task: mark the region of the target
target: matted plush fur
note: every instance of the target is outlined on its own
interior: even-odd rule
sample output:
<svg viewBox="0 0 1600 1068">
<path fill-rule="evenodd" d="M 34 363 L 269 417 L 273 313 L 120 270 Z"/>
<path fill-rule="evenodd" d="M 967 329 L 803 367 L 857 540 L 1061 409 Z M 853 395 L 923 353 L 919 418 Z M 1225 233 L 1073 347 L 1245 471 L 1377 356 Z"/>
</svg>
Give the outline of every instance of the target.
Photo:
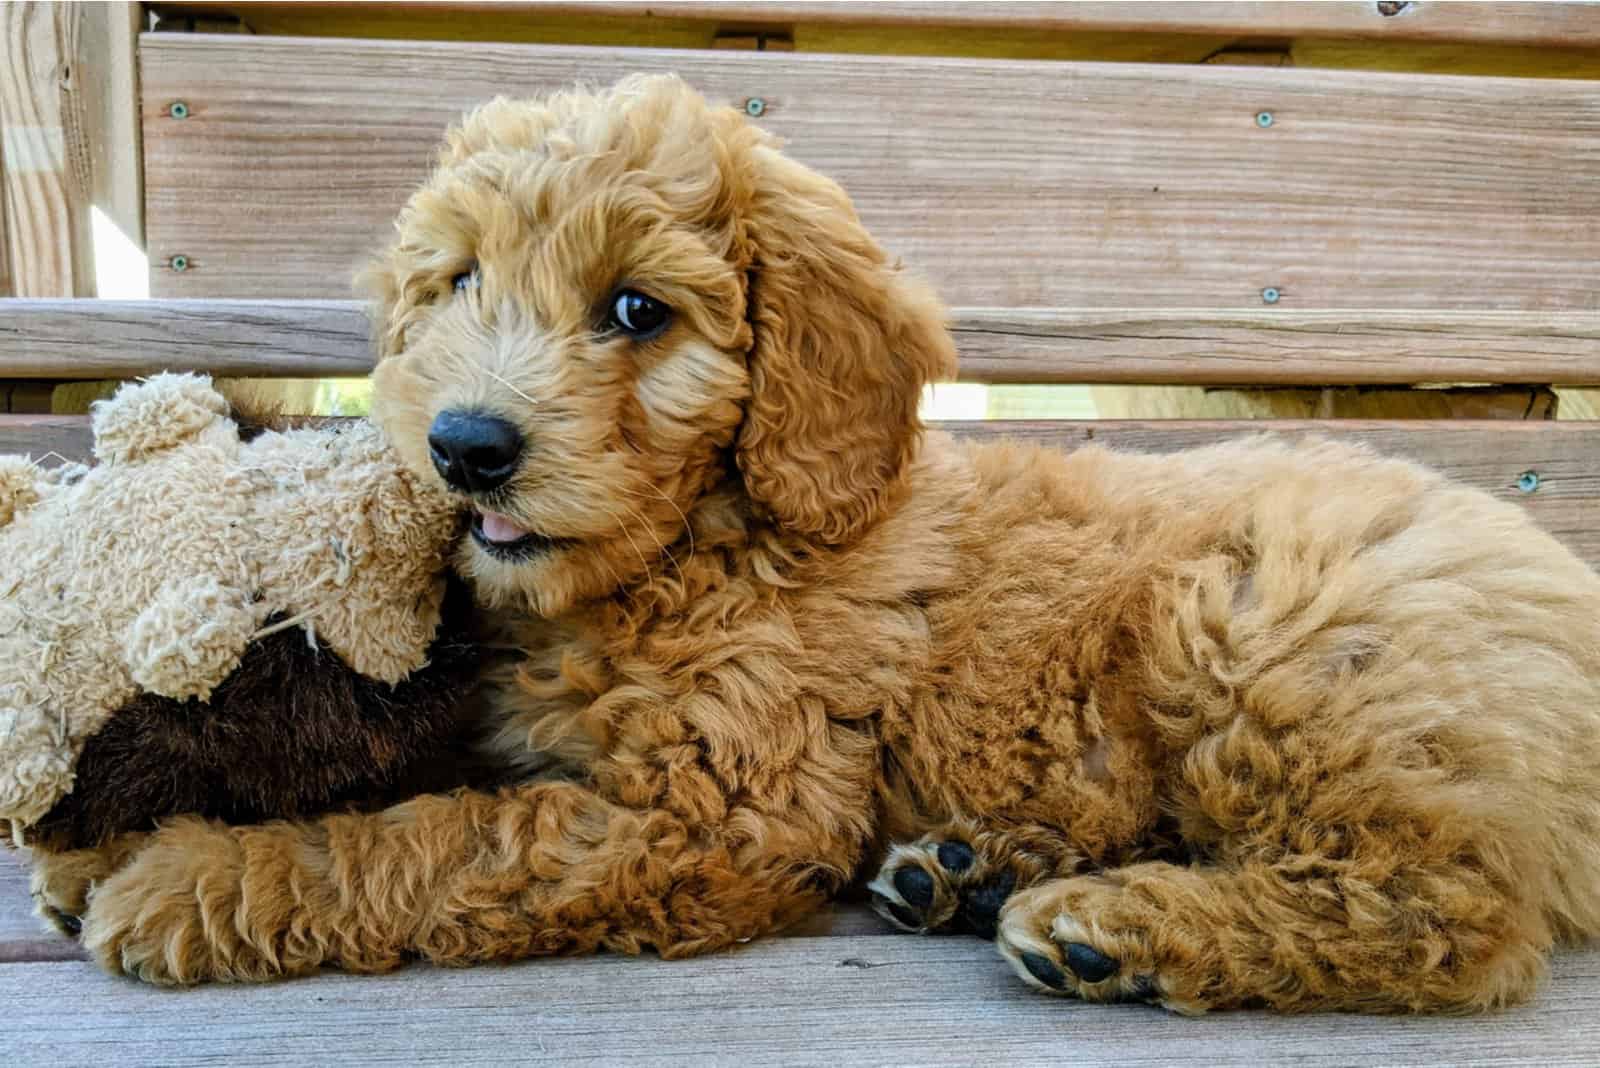
<svg viewBox="0 0 1600 1068">
<path fill-rule="evenodd" d="M 159 982 L 280 977 L 330 965 L 375 972 L 416 956 L 451 964 L 603 949 L 678 957 L 724 948 L 792 922 L 858 878 L 870 880 L 882 912 L 909 929 L 961 926 L 988 935 L 1036 988 L 1099 1000 L 1146 998 L 1183 1012 L 1237 1008 L 1469 1011 L 1528 998 L 1552 947 L 1600 928 L 1600 579 L 1518 510 L 1409 464 L 1343 445 L 1247 440 L 1168 457 L 962 444 L 918 426 L 919 390 L 955 364 L 940 302 L 879 250 L 836 185 L 781 154 L 769 136 L 670 79 L 632 79 L 610 90 L 486 104 L 450 134 L 436 173 L 403 210 L 395 244 L 370 272 L 379 303 L 378 419 L 420 472 L 434 415 L 465 407 L 514 421 L 528 446 L 513 482 L 478 505 L 557 541 L 532 558 L 507 562 L 467 540 L 458 561 L 522 660 L 491 677 L 493 748 L 520 786 L 423 797 L 384 812 L 234 829 L 191 820 L 40 872 L 40 894 L 83 906 L 85 943 L 106 966 Z M 642 290 L 675 310 L 665 334 L 639 343 L 602 325 L 621 287 Z"/>
</svg>

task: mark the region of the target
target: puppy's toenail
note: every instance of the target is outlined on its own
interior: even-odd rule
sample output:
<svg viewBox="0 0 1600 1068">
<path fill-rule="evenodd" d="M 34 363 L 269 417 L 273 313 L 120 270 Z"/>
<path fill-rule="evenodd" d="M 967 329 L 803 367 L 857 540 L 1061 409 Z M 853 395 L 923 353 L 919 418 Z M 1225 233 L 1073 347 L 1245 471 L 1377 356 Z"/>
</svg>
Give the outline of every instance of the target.
<svg viewBox="0 0 1600 1068">
<path fill-rule="evenodd" d="M 919 929 L 923 926 L 922 917 L 910 909 L 895 902 L 883 895 L 875 892 L 873 896 L 874 905 L 886 911 L 897 921 L 908 928 Z"/>
<path fill-rule="evenodd" d="M 1029 972 L 1039 981 L 1052 989 L 1061 990 L 1066 989 L 1066 978 L 1060 969 L 1051 961 L 1042 955 L 1031 953 L 1021 953 L 1020 959 Z"/>
<path fill-rule="evenodd" d="M 78 936 L 82 930 L 82 923 L 81 918 L 58 910 L 52 910 L 54 920 L 64 932 L 72 936 Z"/>
<path fill-rule="evenodd" d="M 1066 964 L 1073 974 L 1085 982 L 1098 983 L 1117 973 L 1120 966 L 1118 961 L 1083 943 L 1069 943 L 1066 947 Z"/>
<path fill-rule="evenodd" d="M 898 870 L 893 878 L 894 886 L 906 903 L 915 907 L 924 909 L 933 903 L 934 895 L 934 882 L 932 876 L 916 865 L 909 865 Z"/>
<path fill-rule="evenodd" d="M 937 851 L 937 859 L 944 869 L 951 872 L 961 872 L 971 867 L 975 860 L 975 855 L 971 847 L 963 842 L 952 841 L 939 844 Z"/>
</svg>

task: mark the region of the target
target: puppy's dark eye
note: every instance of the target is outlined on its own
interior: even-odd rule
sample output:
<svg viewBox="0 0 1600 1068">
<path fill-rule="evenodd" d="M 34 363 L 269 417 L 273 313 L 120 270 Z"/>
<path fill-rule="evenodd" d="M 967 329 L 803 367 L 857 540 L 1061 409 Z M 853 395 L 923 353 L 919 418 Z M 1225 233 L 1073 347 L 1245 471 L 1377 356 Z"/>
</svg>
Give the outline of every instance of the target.
<svg viewBox="0 0 1600 1068">
<path fill-rule="evenodd" d="M 457 274 L 452 279 L 452 287 L 455 292 L 462 292 L 469 288 L 477 288 L 479 284 L 479 266 L 475 260 L 467 270 Z"/>
<path fill-rule="evenodd" d="M 622 290 L 614 297 L 607 319 L 607 325 L 618 329 L 636 340 L 649 340 L 661 334 L 670 322 L 672 312 L 665 304 L 635 290 Z"/>
</svg>

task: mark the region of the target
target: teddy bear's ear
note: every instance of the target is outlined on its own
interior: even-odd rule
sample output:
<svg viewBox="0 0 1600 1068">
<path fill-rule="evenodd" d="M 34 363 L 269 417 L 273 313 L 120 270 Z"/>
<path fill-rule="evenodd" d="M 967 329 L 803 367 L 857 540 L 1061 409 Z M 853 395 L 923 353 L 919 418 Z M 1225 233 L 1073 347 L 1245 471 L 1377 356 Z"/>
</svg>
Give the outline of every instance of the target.
<svg viewBox="0 0 1600 1068">
<path fill-rule="evenodd" d="M 44 479 L 41 470 L 27 457 L 9 455 L 0 457 L 0 525 L 8 524 L 18 515 L 40 501 L 39 483 Z"/>
<path fill-rule="evenodd" d="M 209 376 L 163 373 L 123 387 L 111 398 L 92 406 L 95 456 L 104 463 L 130 462 L 205 436 L 209 433 L 237 440 L 236 430 L 229 418 L 229 403 L 213 388 Z"/>
<path fill-rule="evenodd" d="M 248 644 L 260 626 L 266 608 L 254 602 L 246 592 L 226 586 L 210 576 L 194 576 L 165 583 L 127 630 L 124 651 L 134 682 L 154 693 L 177 699 L 198 698 L 204 701 L 237 666 Z"/>
</svg>

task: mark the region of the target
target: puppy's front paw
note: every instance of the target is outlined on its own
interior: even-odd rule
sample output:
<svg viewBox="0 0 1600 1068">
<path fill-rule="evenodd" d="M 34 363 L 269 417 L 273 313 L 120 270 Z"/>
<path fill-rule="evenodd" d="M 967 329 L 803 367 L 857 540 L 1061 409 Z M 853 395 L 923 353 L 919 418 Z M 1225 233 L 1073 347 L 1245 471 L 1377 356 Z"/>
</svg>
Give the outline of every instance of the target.
<svg viewBox="0 0 1600 1068">
<path fill-rule="evenodd" d="M 250 928 L 244 909 L 242 852 L 228 834 L 196 824 L 163 830 L 131 863 L 95 887 L 89 898 L 82 935 L 85 946 L 106 970 L 162 985 L 189 984 L 213 980 L 264 980 L 284 974 L 272 944 L 245 937 Z"/>
</svg>

